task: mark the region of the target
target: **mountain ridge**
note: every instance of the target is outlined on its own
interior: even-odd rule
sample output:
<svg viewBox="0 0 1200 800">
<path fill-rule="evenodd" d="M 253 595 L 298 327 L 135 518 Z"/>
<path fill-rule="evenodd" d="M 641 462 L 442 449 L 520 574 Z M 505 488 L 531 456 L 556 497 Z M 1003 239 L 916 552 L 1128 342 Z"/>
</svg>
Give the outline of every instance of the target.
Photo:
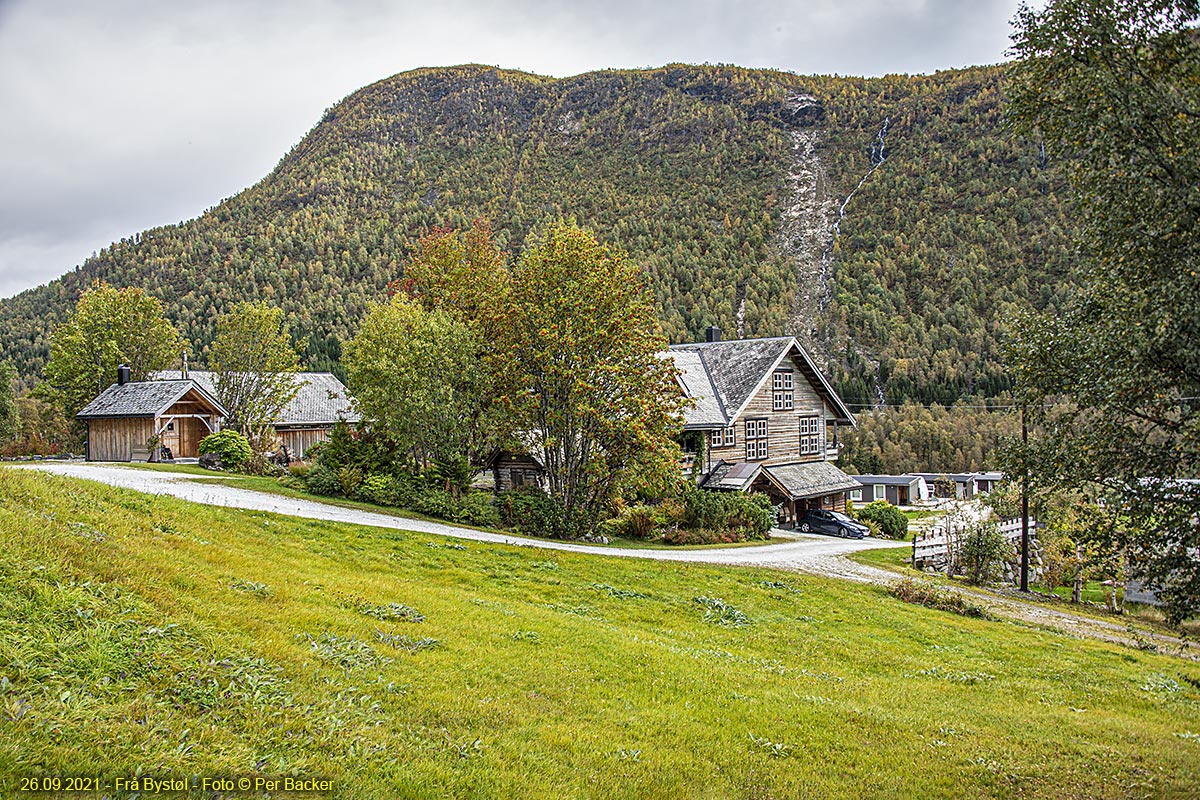
<svg viewBox="0 0 1200 800">
<path fill-rule="evenodd" d="M 435 225 L 465 225 L 478 216 L 491 220 L 501 242 L 515 253 L 529 233 L 549 220 L 569 216 L 627 252 L 643 267 L 671 341 L 693 340 L 709 323 L 746 335 L 797 334 L 827 367 L 850 400 L 949 402 L 966 395 L 992 396 L 1008 388 L 996 343 L 1006 314 L 1020 307 L 1050 308 L 1060 300 L 1070 228 L 1059 176 L 1039 160 L 1036 146 L 1013 138 L 1001 125 L 997 66 L 881 78 L 806 77 L 773 70 L 677 65 L 647 70 L 607 70 L 559 79 L 481 65 L 413 70 L 374 82 L 333 105 L 263 179 L 186 222 L 154 228 L 116 242 L 57 280 L 0 302 L 1 357 L 12 358 L 26 377 L 37 374 L 48 350 L 48 334 L 92 279 L 142 286 L 161 299 L 200 362 L 212 337 L 214 316 L 240 298 L 280 303 L 313 368 L 330 368 L 370 301 L 381 297 L 422 234 Z"/>
</svg>

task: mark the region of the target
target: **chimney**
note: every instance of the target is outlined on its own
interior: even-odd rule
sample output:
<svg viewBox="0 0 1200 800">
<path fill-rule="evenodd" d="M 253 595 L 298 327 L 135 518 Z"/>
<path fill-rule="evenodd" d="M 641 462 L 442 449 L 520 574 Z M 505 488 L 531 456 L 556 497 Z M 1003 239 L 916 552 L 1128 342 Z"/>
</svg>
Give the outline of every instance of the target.
<svg viewBox="0 0 1200 800">
<path fill-rule="evenodd" d="M 182 362 L 181 379 L 189 379 L 188 357 L 187 352 L 183 350 L 182 355 Z"/>
<path fill-rule="evenodd" d="M 716 326 L 710 326 L 706 328 L 705 341 L 708 342 L 717 342 L 721 341 L 721 329 Z"/>
<path fill-rule="evenodd" d="M 130 381 L 131 375 L 131 371 L 129 365 L 122 364 L 117 367 L 117 385 L 124 385 Z"/>
</svg>

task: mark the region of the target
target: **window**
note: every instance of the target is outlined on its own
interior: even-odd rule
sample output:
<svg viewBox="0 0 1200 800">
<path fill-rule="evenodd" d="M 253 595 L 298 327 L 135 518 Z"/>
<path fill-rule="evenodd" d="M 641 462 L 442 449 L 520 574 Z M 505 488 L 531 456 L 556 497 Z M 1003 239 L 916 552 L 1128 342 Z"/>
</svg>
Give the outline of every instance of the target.
<svg viewBox="0 0 1200 800">
<path fill-rule="evenodd" d="M 799 442 L 801 455 L 814 455 L 821 453 L 821 421 L 819 417 L 811 416 L 799 418 Z"/>
<path fill-rule="evenodd" d="M 736 442 L 735 427 L 731 426 L 723 430 L 717 430 L 710 433 L 711 444 L 713 448 L 736 446 Z"/>
<path fill-rule="evenodd" d="M 510 481 L 512 488 L 519 488 L 524 486 L 525 482 L 524 478 L 525 478 L 523 470 L 517 469 L 512 469 L 510 472 Z"/>
<path fill-rule="evenodd" d="M 773 410 L 777 411 L 792 410 L 794 406 L 793 383 L 793 374 L 789 371 L 778 371 L 773 374 Z"/>
<path fill-rule="evenodd" d="M 768 441 L 768 420 L 764 419 L 745 420 L 745 443 L 746 461 L 767 459 L 769 450 Z"/>
<path fill-rule="evenodd" d="M 862 491 L 863 490 L 859 489 L 849 491 L 849 499 L 855 502 L 862 502 Z"/>
<path fill-rule="evenodd" d="M 874 500 L 886 500 L 886 486 L 882 484 L 876 484 L 874 487 Z"/>
</svg>

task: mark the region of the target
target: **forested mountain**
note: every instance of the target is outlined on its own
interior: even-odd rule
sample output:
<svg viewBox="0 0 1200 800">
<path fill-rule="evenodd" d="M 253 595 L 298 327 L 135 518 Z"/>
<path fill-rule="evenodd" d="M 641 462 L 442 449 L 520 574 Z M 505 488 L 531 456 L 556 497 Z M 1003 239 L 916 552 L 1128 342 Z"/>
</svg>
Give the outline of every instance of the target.
<svg viewBox="0 0 1200 800">
<path fill-rule="evenodd" d="M 692 340 L 710 323 L 746 336 L 798 334 L 835 376 L 850 403 L 911 400 L 949 403 L 963 396 L 994 396 L 1009 387 L 997 345 L 1004 322 L 1015 308 L 1052 306 L 1060 299 L 1070 232 L 1061 180 L 1044 162 L 1038 143 L 1018 139 L 1006 130 L 1000 113 L 1000 67 L 874 79 L 799 76 L 773 71 L 675 65 L 653 70 L 603 71 L 560 80 L 478 66 L 415 70 L 370 85 L 335 105 L 262 181 L 188 222 L 144 231 L 114 244 L 51 284 L 0 302 L 1 359 L 11 358 L 26 377 L 38 375 L 48 352 L 48 334 L 91 280 L 144 287 L 159 298 L 192 348 L 193 364 L 204 362 L 218 313 L 241 299 L 264 299 L 283 307 L 312 368 L 330 368 L 367 308 L 396 279 L 419 237 L 438 225 L 458 226 L 486 217 L 508 249 L 518 251 L 531 229 L 568 216 L 629 253 L 646 272 L 671 340 Z"/>
</svg>

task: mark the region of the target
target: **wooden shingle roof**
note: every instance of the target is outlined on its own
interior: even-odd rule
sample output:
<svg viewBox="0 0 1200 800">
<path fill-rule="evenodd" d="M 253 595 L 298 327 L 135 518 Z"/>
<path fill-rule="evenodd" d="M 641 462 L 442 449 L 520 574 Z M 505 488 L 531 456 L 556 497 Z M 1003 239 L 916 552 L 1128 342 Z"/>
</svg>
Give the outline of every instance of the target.
<svg viewBox="0 0 1200 800">
<path fill-rule="evenodd" d="M 203 401 L 211 405 L 213 412 L 220 416 L 226 416 L 227 412 L 213 396 L 200 383 L 190 380 L 172 380 L 162 381 L 155 380 L 111 385 L 75 416 L 79 419 L 153 417 L 159 416 L 190 392 L 194 392 Z"/>
<path fill-rule="evenodd" d="M 353 408 L 353 401 L 348 390 L 337 377 L 330 373 L 299 372 L 294 374 L 294 381 L 300 385 L 295 396 L 281 412 L 280 419 L 275 422 L 275 427 L 322 425 L 332 425 L 342 418 L 351 423 L 358 422 L 362 416 Z M 217 396 L 215 371 L 189 370 L 188 377 L 206 388 L 212 396 Z M 177 371 L 161 371 L 151 376 L 158 380 L 178 379 L 181 373 Z"/>
<path fill-rule="evenodd" d="M 715 427 L 719 421 L 725 425 L 732 424 L 775 369 L 789 356 L 793 356 L 805 377 L 838 415 L 841 423 L 856 426 L 853 415 L 793 336 L 680 344 L 670 346 L 668 353 L 684 375 L 682 381 L 685 392 L 696 401 L 696 406 L 685 411 L 685 428 L 702 429 Z M 711 400 L 704 394 L 708 388 L 714 393 Z"/>
</svg>

